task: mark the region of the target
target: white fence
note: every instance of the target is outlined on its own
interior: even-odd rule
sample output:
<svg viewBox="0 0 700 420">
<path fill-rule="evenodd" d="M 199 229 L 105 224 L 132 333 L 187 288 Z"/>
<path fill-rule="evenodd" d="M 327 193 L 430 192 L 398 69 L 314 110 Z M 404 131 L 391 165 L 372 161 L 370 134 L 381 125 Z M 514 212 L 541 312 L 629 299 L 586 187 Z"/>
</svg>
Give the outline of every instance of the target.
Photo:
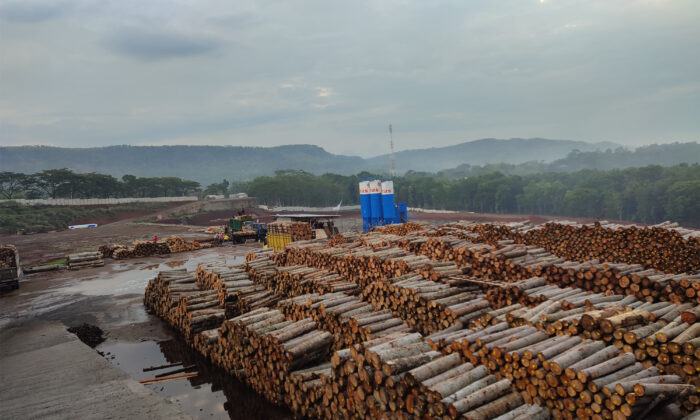
<svg viewBox="0 0 700 420">
<path fill-rule="evenodd" d="M 30 206 L 39 205 L 68 206 L 112 205 L 117 204 L 140 203 L 163 202 L 175 202 L 198 201 L 198 196 L 180 196 L 178 197 L 158 197 L 136 198 L 117 198 L 95 199 L 26 199 L 4 200 L 0 200 L 0 203 L 15 202 L 21 204 Z"/>
</svg>

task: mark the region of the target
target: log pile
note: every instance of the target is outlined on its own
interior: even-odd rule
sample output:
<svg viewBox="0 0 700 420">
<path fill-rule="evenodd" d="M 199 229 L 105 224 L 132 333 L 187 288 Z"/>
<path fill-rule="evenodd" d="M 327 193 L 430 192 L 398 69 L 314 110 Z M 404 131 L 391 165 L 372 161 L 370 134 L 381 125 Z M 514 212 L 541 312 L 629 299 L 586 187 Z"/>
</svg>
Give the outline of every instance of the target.
<svg viewBox="0 0 700 420">
<path fill-rule="evenodd" d="M 193 251 L 201 248 L 200 243 L 195 240 L 191 242 L 185 241 L 182 237 L 176 236 L 170 236 L 164 241 L 169 249 L 170 253 L 176 253 L 180 252 Z"/>
<path fill-rule="evenodd" d="M 413 329 L 427 334 L 456 325 L 463 326 L 468 325 L 469 321 L 478 317 L 490 309 L 489 302 L 483 299 L 485 295 L 476 287 L 455 287 L 426 280 L 419 274 L 410 274 L 382 282 L 373 282 L 363 290 L 361 295 L 362 299 L 368 301 L 378 309 L 388 309 L 395 315 L 404 320 Z"/>
<path fill-rule="evenodd" d="M 101 252 L 85 252 L 81 253 L 71 254 L 66 257 L 66 265 L 68 269 L 73 270 L 84 268 L 95 267 L 100 267 L 104 266 L 104 262 Z"/>
<path fill-rule="evenodd" d="M 339 349 L 388 334 L 399 331 L 409 331 L 410 329 L 406 323 L 400 319 L 395 317 L 387 310 L 375 310 L 371 304 L 362 301 L 357 297 L 341 293 L 323 294 L 313 293 L 292 298 L 281 301 L 277 307 L 290 319 L 298 320 L 308 318 L 314 319 L 322 329 L 331 332 L 334 337 L 333 349 Z"/>
<path fill-rule="evenodd" d="M 220 307 L 216 292 L 212 290 L 202 290 L 196 283 L 196 277 L 193 273 L 189 273 L 183 270 L 162 271 L 148 283 L 144 298 L 144 304 L 148 311 L 152 312 L 167 321 L 170 325 L 179 330 L 186 340 L 191 340 L 196 333 L 218 326 L 224 319 L 224 310 Z"/>
<path fill-rule="evenodd" d="M 276 267 L 276 272 L 274 278 L 275 290 L 285 296 L 296 296 L 314 292 L 323 293 L 344 291 L 349 292 L 357 292 L 357 284 L 346 279 L 340 275 L 329 270 L 299 265 Z"/>
<path fill-rule="evenodd" d="M 333 418 L 334 414 L 330 405 L 332 397 L 332 387 L 333 381 L 331 377 L 332 368 L 329 361 L 324 360 L 318 364 L 291 372 L 286 376 L 284 384 L 284 402 L 293 412 L 298 414 L 305 418 L 317 419 L 326 418 Z"/>
<path fill-rule="evenodd" d="M 313 239 L 313 232 L 309 223 L 301 222 L 275 221 L 277 222 L 268 223 L 267 226 L 268 233 L 277 234 L 287 234 L 291 235 L 292 241 L 309 240 Z"/>
<path fill-rule="evenodd" d="M 370 231 L 376 232 L 380 232 L 384 234 L 394 234 L 403 236 L 411 232 L 418 231 L 422 231 L 423 227 L 421 224 L 413 222 L 406 222 L 408 223 L 394 224 L 389 225 L 373 227 Z"/>
<path fill-rule="evenodd" d="M 243 379 L 257 392 L 273 403 L 280 404 L 284 401 L 285 378 L 294 370 L 315 364 L 330 357 L 330 347 L 333 341 L 331 333 L 318 330 L 315 320 L 307 319 L 294 322 L 285 320 L 284 315 L 278 309 L 261 308 L 223 322 L 216 345 L 216 356 L 212 359 L 217 361 L 231 373 L 237 374 Z"/>
<path fill-rule="evenodd" d="M 465 228 L 479 234 L 483 241 L 494 244 L 503 239 L 510 239 L 520 243 L 544 247 L 556 255 L 567 259 L 582 262 L 594 259 L 615 263 L 642 264 L 646 268 L 651 268 L 670 273 L 697 272 L 700 268 L 700 237 L 696 231 L 683 230 L 675 228 L 668 228 L 663 225 L 646 227 L 612 225 L 605 222 L 597 222 L 592 225 L 579 225 L 571 223 L 547 223 L 541 226 L 533 227 L 526 223 L 501 225 L 493 224 L 464 224 Z"/>
<path fill-rule="evenodd" d="M 167 244 L 163 242 L 143 241 L 133 241 L 131 248 L 131 253 L 133 257 L 143 257 L 155 255 L 164 255 L 170 253 L 170 249 Z"/>
<path fill-rule="evenodd" d="M 16 267 L 16 248 L 11 245 L 4 245 L 0 247 L 0 269 L 7 269 Z"/>
<path fill-rule="evenodd" d="M 198 326 L 191 344 L 217 364 L 243 379 L 272 402 L 287 404 L 297 415 L 319 418 L 449 418 L 506 419 L 553 418 L 635 419 L 678 403 L 686 414 L 698 409 L 700 313 L 695 302 L 669 303 L 671 291 L 639 296 L 610 287 L 598 289 L 577 262 L 562 261 L 543 249 L 506 240 L 489 247 L 473 242 L 472 230 L 462 239 L 455 233 L 461 228 L 449 226 L 442 232 L 420 231 L 397 237 L 392 233 L 374 233 L 333 247 L 322 241 L 304 241 L 291 244 L 282 253 L 257 252 L 248 254 L 244 279 L 240 268 L 216 264 L 201 264 L 195 281 L 175 272 L 149 286 L 146 296 L 153 307 L 166 307 L 164 319 L 181 323 L 197 304 L 220 303 L 220 283 L 250 281 L 226 297 L 228 320 L 216 331 L 213 326 Z M 608 273 L 618 286 L 622 278 L 645 268 L 602 264 L 589 271 Z M 569 282 L 549 276 L 562 266 L 576 280 Z M 334 287 L 349 279 L 352 291 L 331 287 L 318 289 L 326 277 Z M 443 268 L 457 271 L 429 280 Z M 489 278 L 470 277 L 490 269 Z M 525 224 L 516 230 L 524 235 L 529 228 Z M 430 335 L 427 340 L 408 328 Z"/>
<path fill-rule="evenodd" d="M 336 235 L 327 241 L 328 246 L 334 247 L 343 244 L 350 242 L 353 242 L 360 239 L 360 232 L 350 231 L 352 232 L 345 232 Z"/>
<path fill-rule="evenodd" d="M 245 262 L 253 261 L 259 258 L 271 258 L 276 254 L 272 248 L 264 248 L 260 249 L 253 250 L 246 254 Z"/>
<path fill-rule="evenodd" d="M 191 251 L 202 248 L 202 245 L 196 241 L 189 242 L 178 236 L 170 236 L 164 242 L 142 241 L 135 241 L 130 245 L 124 245 L 116 244 L 99 246 L 98 252 L 105 258 L 111 258 L 119 260 L 131 258 L 152 256 L 153 255 L 163 255 L 173 253 Z"/>
<path fill-rule="evenodd" d="M 641 265 L 617 264 L 606 264 L 595 261 L 580 262 L 568 261 L 553 255 L 543 248 L 513 243 L 509 240 L 499 242 L 496 248 L 485 254 L 482 245 L 463 242 L 468 245 L 462 245 L 450 236 L 425 239 L 418 252 L 439 261 L 448 260 L 454 261 L 457 266 L 464 268 L 468 267 L 473 275 L 494 279 L 516 281 L 538 276 L 543 277 L 550 283 L 565 286 L 573 286 L 596 292 L 608 292 L 636 296 L 639 300 L 700 303 L 700 274 L 668 274 L 651 269 L 646 269 Z M 452 245 L 465 247 L 453 249 Z"/>
<path fill-rule="evenodd" d="M 646 368 L 640 363 L 636 362 L 633 354 L 619 351 L 615 346 L 607 346 L 603 343 L 564 335 L 552 337 L 529 326 L 510 328 L 507 323 L 501 323 L 482 329 L 472 329 L 436 334 L 427 338 L 434 348 L 441 348 L 445 354 L 458 354 L 472 363 L 486 367 L 493 374 L 512 381 L 525 402 L 549 407 L 555 419 L 586 418 L 612 418 L 617 419 L 642 418 L 658 405 L 664 405 L 697 391 L 693 385 L 683 384 L 680 377 L 673 375 L 664 375 L 655 367 Z"/>
</svg>

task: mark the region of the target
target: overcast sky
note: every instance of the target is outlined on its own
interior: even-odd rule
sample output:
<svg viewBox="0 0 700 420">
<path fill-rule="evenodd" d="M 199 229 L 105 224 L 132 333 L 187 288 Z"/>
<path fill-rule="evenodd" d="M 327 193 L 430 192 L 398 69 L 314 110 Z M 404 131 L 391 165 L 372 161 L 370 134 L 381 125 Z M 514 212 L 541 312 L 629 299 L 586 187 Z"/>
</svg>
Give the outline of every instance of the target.
<svg viewBox="0 0 700 420">
<path fill-rule="evenodd" d="M 629 145 L 700 140 L 700 1 L 627 0 L 371 1 L 229 1 L 91 0 L 0 1 L 0 145 L 46 144 L 79 147 L 125 144 L 143 145 L 182 144 L 253 145 L 266 146 L 297 143 L 317 144 L 335 153 L 369 156 L 388 152 L 388 123 L 393 123 L 396 150 L 447 145 L 480 138 L 538 137 L 592 141 L 611 141 Z"/>
</svg>

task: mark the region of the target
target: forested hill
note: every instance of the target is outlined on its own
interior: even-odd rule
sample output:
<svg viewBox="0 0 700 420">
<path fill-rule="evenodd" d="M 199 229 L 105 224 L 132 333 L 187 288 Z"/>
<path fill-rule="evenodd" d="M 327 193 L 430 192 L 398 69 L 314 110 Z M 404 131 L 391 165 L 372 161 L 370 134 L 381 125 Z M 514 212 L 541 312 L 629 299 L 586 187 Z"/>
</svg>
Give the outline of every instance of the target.
<svg viewBox="0 0 700 420">
<path fill-rule="evenodd" d="M 225 179 L 232 181 L 245 181 L 260 176 L 274 174 L 275 170 L 292 169 L 301 169 L 318 174 L 329 172 L 344 174 L 355 173 L 362 169 L 364 162 L 363 158 L 330 154 L 320 147 L 309 145 L 291 145 L 275 147 L 200 146 L 114 146 L 98 148 L 62 148 L 42 146 L 0 147 L 0 168 L 5 171 L 31 173 L 49 169 L 69 168 L 78 173 L 94 172 L 112 175 L 119 178 L 125 174 L 131 174 L 140 177 L 176 177 L 198 181 L 205 185 Z"/>
<path fill-rule="evenodd" d="M 585 169 L 607 170 L 640 167 L 651 165 L 671 166 L 685 163 L 689 164 L 700 163 L 700 144 L 695 142 L 644 146 L 631 150 L 623 148 L 612 150 L 589 152 L 573 151 L 564 158 L 551 162 L 533 161 L 517 164 L 503 163 L 480 165 L 463 164 L 451 169 L 439 171 L 437 175 L 444 178 L 457 179 L 498 172 L 508 175 L 525 175 L 552 172 L 573 172 Z"/>
<path fill-rule="evenodd" d="M 273 175 L 277 170 L 302 170 L 315 174 L 332 173 L 346 175 L 369 171 L 375 173 L 387 173 L 389 166 L 389 157 L 383 156 L 367 159 L 352 156 L 334 155 L 317 146 L 307 145 L 289 145 L 270 148 L 229 146 L 114 146 L 98 148 L 62 148 L 42 146 L 0 147 L 0 171 L 35 173 L 47 169 L 69 168 L 78 173 L 94 172 L 112 175 L 118 178 L 126 174 L 142 177 L 175 177 L 194 180 L 206 185 L 226 179 L 233 182 L 251 180 L 257 177 Z M 644 166 L 650 164 L 669 165 L 700 162 L 700 145 L 692 143 L 647 146 L 633 151 L 622 149 L 607 151 L 609 144 L 539 139 L 514 139 L 508 140 L 484 139 L 448 147 L 405 151 L 396 154 L 397 168 L 401 174 L 410 171 L 445 171 L 439 175 L 451 178 L 459 178 L 497 171 L 507 174 L 519 174 L 549 172 L 568 172 L 584 169 L 610 169 L 620 167 Z"/>
<path fill-rule="evenodd" d="M 515 138 L 507 140 L 490 138 L 457 144 L 452 146 L 433 148 L 408 150 L 395 153 L 395 158 L 398 171 L 402 173 L 411 170 L 415 171 L 434 172 L 464 164 L 475 165 L 481 165 L 491 163 L 499 163 L 518 164 L 530 161 L 550 162 L 565 157 L 569 153 L 575 150 L 586 152 L 603 151 L 610 148 L 618 148 L 617 144 L 608 142 L 592 143 L 577 141 L 536 138 L 525 139 Z M 367 159 L 367 166 L 370 171 L 379 171 L 387 167 L 390 158 L 387 154 L 373 158 Z"/>
</svg>

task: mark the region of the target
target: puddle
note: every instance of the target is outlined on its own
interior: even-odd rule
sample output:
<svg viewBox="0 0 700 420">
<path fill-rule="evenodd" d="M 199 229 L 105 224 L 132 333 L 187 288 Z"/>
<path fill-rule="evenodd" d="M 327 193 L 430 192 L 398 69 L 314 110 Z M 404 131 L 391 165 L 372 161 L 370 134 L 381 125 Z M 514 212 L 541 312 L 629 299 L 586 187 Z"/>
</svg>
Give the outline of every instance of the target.
<svg viewBox="0 0 700 420">
<path fill-rule="evenodd" d="M 292 419 L 293 415 L 286 409 L 272 405 L 234 377 L 209 363 L 180 339 L 176 338 L 164 341 L 124 342 L 107 341 L 96 348 L 113 364 L 123 370 L 136 380 L 147 379 L 186 366 L 194 365 L 198 375 L 194 377 L 174 380 L 148 385 L 146 387 L 177 405 L 180 409 L 197 418 L 220 419 L 269 419 L 273 420 Z M 181 362 L 181 365 L 143 373 L 144 368 L 167 365 Z"/>
</svg>

